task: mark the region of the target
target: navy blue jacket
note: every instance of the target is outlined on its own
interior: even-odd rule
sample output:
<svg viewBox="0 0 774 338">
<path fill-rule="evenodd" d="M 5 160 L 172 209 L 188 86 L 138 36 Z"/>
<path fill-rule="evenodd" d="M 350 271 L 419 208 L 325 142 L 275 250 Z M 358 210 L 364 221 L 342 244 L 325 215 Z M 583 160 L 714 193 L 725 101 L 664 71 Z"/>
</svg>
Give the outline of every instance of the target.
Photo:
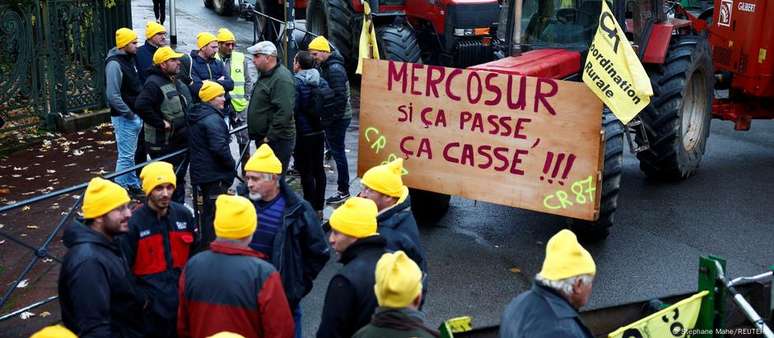
<svg viewBox="0 0 774 338">
<path fill-rule="evenodd" d="M 283 286 L 291 308 L 295 307 L 312 289 L 314 280 L 330 258 L 330 249 L 321 228 L 319 218 L 309 203 L 302 199 L 286 184 L 284 180 L 280 180 L 280 193 L 286 202 L 283 220 L 283 225 L 278 231 L 274 239 L 271 262 L 280 274 Z M 238 187 L 238 193 L 243 196 L 249 197 L 247 186 L 243 184 Z M 257 201 L 253 201 L 256 207 L 258 211 Z"/>
<path fill-rule="evenodd" d="M 378 232 L 384 237 L 387 242 L 387 249 L 390 251 L 402 250 L 418 265 L 423 272 L 427 272 L 426 254 L 420 242 L 420 238 L 417 224 L 410 208 L 410 197 L 408 197 L 401 203 L 397 204 L 381 213 L 377 216 L 378 228 Z"/>
<path fill-rule="evenodd" d="M 309 136 L 318 134 L 322 132 L 323 128 L 320 121 L 320 112 L 315 111 L 312 100 L 312 90 L 319 86 L 328 86 L 327 82 L 319 76 L 319 72 L 315 69 L 311 69 L 300 71 L 294 75 L 296 92 L 295 100 L 294 113 L 297 136 Z"/>
<path fill-rule="evenodd" d="M 517 296 L 506 308 L 501 320 L 500 338 L 593 338 L 592 334 L 581 321 L 575 308 L 569 304 L 567 300 L 557 292 L 550 288 L 535 282 L 531 289 Z"/>
<path fill-rule="evenodd" d="M 135 60 L 137 70 L 140 77 L 141 83 L 144 83 L 147 78 L 146 71 L 152 67 L 153 65 L 152 59 L 154 54 L 158 48 L 158 47 L 152 45 L 146 41 L 146 43 L 142 46 L 138 48 L 136 53 Z"/>
<path fill-rule="evenodd" d="M 214 57 L 210 60 L 205 60 L 198 55 L 198 50 L 193 50 L 190 54 L 192 61 L 190 78 L 193 82 L 190 86 L 191 92 L 195 102 L 200 102 L 198 94 L 204 80 L 209 80 L 217 82 L 225 88 L 227 101 L 230 101 L 230 97 L 228 93 L 234 89 L 234 83 L 226 69 L 222 61 L 215 59 Z M 224 80 L 216 80 L 222 76 L 224 76 Z"/>
<path fill-rule="evenodd" d="M 341 116 L 342 118 L 346 118 L 349 99 L 349 83 L 343 57 L 335 50 L 326 61 L 320 65 L 321 75 L 328 83 L 335 93 L 335 109 L 334 116 Z"/>
<path fill-rule="evenodd" d="M 60 306 L 63 324 L 81 338 L 144 337 L 142 316 L 145 298 L 136 288 L 135 281 L 116 242 L 111 241 L 104 235 L 75 220 L 65 231 L 63 241 L 68 250 L 64 258 L 60 272 L 58 286 Z"/>
<path fill-rule="evenodd" d="M 187 117 L 189 134 L 188 138 L 190 162 L 190 175 L 192 184 L 201 184 L 219 181 L 226 181 L 230 184 L 236 176 L 236 165 L 230 150 L 231 135 L 225 122 L 223 113 L 206 103 L 198 103 L 188 112 Z"/>
</svg>

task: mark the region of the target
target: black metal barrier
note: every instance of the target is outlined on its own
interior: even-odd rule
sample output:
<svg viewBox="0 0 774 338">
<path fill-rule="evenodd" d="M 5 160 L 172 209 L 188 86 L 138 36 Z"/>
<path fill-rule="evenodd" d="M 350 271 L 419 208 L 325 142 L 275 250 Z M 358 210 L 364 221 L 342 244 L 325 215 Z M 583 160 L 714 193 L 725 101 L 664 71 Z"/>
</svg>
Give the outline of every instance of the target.
<svg viewBox="0 0 774 338">
<path fill-rule="evenodd" d="M 5 230 L 0 229 L 0 236 L 33 252 L 35 256 L 30 261 L 15 280 L 5 291 L 0 299 L 0 309 L 6 304 L 20 284 L 31 271 L 37 262 L 46 257 L 61 264 L 62 260 L 58 257 L 52 256 L 48 251 L 48 247 L 64 225 L 69 223 L 78 210 L 85 194 L 81 192 L 78 198 L 68 211 L 60 220 L 40 247 L 36 247 L 25 242 Z M 59 196 L 83 190 L 87 187 L 88 183 L 84 183 L 51 192 L 24 200 L 13 204 L 0 207 L 0 214 Z M 103 176 L 103 178 L 112 180 L 116 177 L 135 171 L 152 162 L 165 160 L 175 156 L 184 155 L 188 156 L 186 148 L 142 163 L 126 169 Z M 22 307 L 5 314 L 0 315 L 0 322 L 11 318 L 31 309 L 44 305 L 56 300 L 59 296 L 52 296 Z M 239 158 L 235 160 L 238 164 L 250 147 L 249 141 L 244 148 L 240 149 Z M 244 125 L 230 130 L 230 135 L 248 128 Z M 194 212 L 197 216 L 197 221 L 199 214 L 196 201 L 196 195 L 194 192 Z M 176 175 L 182 167 L 182 166 L 176 167 Z M 237 179 L 244 183 L 243 179 L 237 175 Z M 188 163 L 188 159 L 184 159 L 183 164 Z"/>
</svg>

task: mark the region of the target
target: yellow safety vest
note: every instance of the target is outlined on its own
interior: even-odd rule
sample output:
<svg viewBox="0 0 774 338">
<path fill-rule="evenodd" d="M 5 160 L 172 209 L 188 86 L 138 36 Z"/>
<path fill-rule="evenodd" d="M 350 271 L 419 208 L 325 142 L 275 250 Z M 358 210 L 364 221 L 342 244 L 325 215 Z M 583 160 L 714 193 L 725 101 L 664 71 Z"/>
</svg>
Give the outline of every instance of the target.
<svg viewBox="0 0 774 338">
<path fill-rule="evenodd" d="M 243 53 L 233 51 L 230 62 L 230 76 L 234 83 L 234 89 L 230 92 L 232 107 L 238 112 L 240 112 L 247 108 L 248 102 L 245 97 L 244 84 L 245 86 L 245 74 L 244 63 L 245 57 Z M 220 54 L 216 52 L 216 58 L 221 60 Z"/>
</svg>

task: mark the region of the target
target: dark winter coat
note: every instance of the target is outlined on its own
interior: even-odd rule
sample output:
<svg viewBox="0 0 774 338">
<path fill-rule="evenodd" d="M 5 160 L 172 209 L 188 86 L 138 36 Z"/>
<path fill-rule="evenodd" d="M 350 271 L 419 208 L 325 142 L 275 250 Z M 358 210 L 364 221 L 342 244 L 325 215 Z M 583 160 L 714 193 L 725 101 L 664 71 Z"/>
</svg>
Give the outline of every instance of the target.
<svg viewBox="0 0 774 338">
<path fill-rule="evenodd" d="M 441 336 L 437 331 L 424 325 L 424 316 L 421 312 L 411 309 L 392 309 L 379 307 L 376 311 L 370 323 L 366 326 L 360 329 L 352 338 L 435 338 Z"/>
<path fill-rule="evenodd" d="M 286 202 L 283 220 L 284 224 L 275 235 L 271 261 L 275 268 L 279 271 L 289 304 L 293 308 L 312 290 L 314 280 L 330 258 L 330 250 L 316 213 L 308 202 L 300 198 L 287 184 L 284 180 L 280 180 L 280 193 Z M 248 191 L 246 185 L 241 185 L 238 189 L 240 195 L 248 197 Z M 257 201 L 253 201 L 254 205 L 258 211 Z"/>
<path fill-rule="evenodd" d="M 323 128 L 320 122 L 320 112 L 315 111 L 312 100 L 312 90 L 323 83 L 327 84 L 320 76 L 318 70 L 314 69 L 298 71 L 294 76 L 295 80 L 296 94 L 294 111 L 297 134 L 300 136 L 309 136 L 319 134 L 323 132 Z"/>
<path fill-rule="evenodd" d="M 140 77 L 141 83 L 144 83 L 147 78 L 145 72 L 153 66 L 153 56 L 159 47 L 153 45 L 146 41 L 143 45 L 137 49 L 135 60 L 136 66 Z"/>
<path fill-rule="evenodd" d="M 317 338 L 337 338 L 350 337 L 360 329 L 368 324 L 377 306 L 377 302 L 374 291 L 376 263 L 386 251 L 384 238 L 378 235 L 357 240 L 342 253 L 339 261 L 344 265 L 331 280 L 327 290 L 320 324 L 317 334 Z"/>
<path fill-rule="evenodd" d="M 197 244 L 196 226 L 191 211 L 181 204 L 172 201 L 165 216 L 159 217 L 157 213 L 146 204 L 134 212 L 129 221 L 129 232 L 121 237 L 121 246 L 129 266 L 133 273 L 138 279 L 138 287 L 154 300 L 152 309 L 145 315 L 148 332 L 160 337 L 166 337 L 176 331 L 176 319 L 178 303 L 178 284 L 180 273 Z"/>
<path fill-rule="evenodd" d="M 187 133 L 185 123 L 178 125 L 171 121 L 172 129 L 168 130 L 164 130 L 164 124 L 165 118 L 161 108 L 164 97 L 161 87 L 167 84 L 171 84 L 173 79 L 163 73 L 159 67 L 153 66 L 146 73 L 147 79 L 140 94 L 137 99 L 136 104 L 137 112 L 143 120 L 144 124 L 153 127 L 161 133 L 173 133 L 168 138 L 170 144 L 181 145 L 185 146 Z M 192 99 L 191 94 L 187 86 L 180 79 L 175 79 L 175 87 L 180 98 L 183 112 L 187 113 L 192 104 Z M 162 143 L 150 144 L 154 147 L 165 148 L 167 144 Z M 155 138 L 158 140 L 166 139 L 161 134 Z"/>
<path fill-rule="evenodd" d="M 402 250 L 418 265 L 423 272 L 427 272 L 426 254 L 420 242 L 420 238 L 417 224 L 410 208 L 411 204 L 409 196 L 405 200 L 384 211 L 378 215 L 377 219 L 378 225 L 378 231 L 385 239 L 387 243 L 387 249 L 390 251 Z"/>
<path fill-rule="evenodd" d="M 535 281 L 531 289 L 517 296 L 506 308 L 501 320 L 500 338 L 553 338 L 557 337 L 570 338 L 592 338 L 591 333 L 580 320 L 577 310 L 562 296 L 554 290 Z"/>
<path fill-rule="evenodd" d="M 194 102 L 200 102 L 198 94 L 203 84 L 203 80 L 209 80 L 217 82 L 222 86 L 226 92 L 225 98 L 230 101 L 230 97 L 228 93 L 234 89 L 234 82 L 227 71 L 222 61 L 214 58 L 214 57 L 210 60 L 205 60 L 198 55 L 198 50 L 193 50 L 190 54 L 191 60 L 192 60 L 190 77 L 193 82 L 190 86 L 191 92 L 194 98 Z M 223 76 L 224 80 L 216 80 Z"/>
<path fill-rule="evenodd" d="M 228 128 L 225 122 L 223 113 L 210 105 L 205 103 L 198 103 L 190 110 L 187 116 L 189 127 L 188 139 L 190 159 L 190 175 L 192 184 L 196 185 L 219 181 L 232 182 L 236 175 L 236 165 L 229 146 L 231 139 Z"/>
<path fill-rule="evenodd" d="M 237 333 L 245 337 L 256 337 L 289 338 L 294 336 L 294 322 L 281 283 L 279 274 L 265 259 L 264 255 L 251 249 L 238 247 L 226 242 L 216 241 L 210 244 L 210 250 L 202 252 L 191 258 L 187 264 L 180 279 L 180 303 L 178 315 L 178 336 L 182 338 L 193 337 L 208 337 L 222 331 Z"/>
<path fill-rule="evenodd" d="M 251 139 L 262 141 L 266 136 L 270 141 L 287 140 L 293 140 L 296 134 L 294 118 L 294 107 L 296 91 L 294 78 L 290 71 L 279 63 L 276 67 L 266 72 L 262 72 L 253 89 L 247 110 L 248 130 Z"/>
<path fill-rule="evenodd" d="M 137 290 L 134 279 L 117 244 L 98 232 L 81 223 L 76 221 L 65 230 L 63 241 L 68 250 L 63 261 L 58 282 L 59 298 L 63 324 L 81 338 L 144 337 L 142 315 L 145 299 Z"/>
<path fill-rule="evenodd" d="M 105 77 L 106 75 L 106 99 L 111 112 L 111 116 L 122 116 L 128 118 L 134 118 L 135 111 L 135 103 L 139 94 L 142 89 L 143 83 L 135 65 L 136 56 L 125 53 L 124 51 L 113 47 L 108 53 L 106 60 Z"/>
<path fill-rule="evenodd" d="M 343 57 L 336 51 L 334 51 L 325 62 L 320 65 L 321 75 L 328 83 L 335 93 L 336 111 L 333 115 L 340 116 L 344 119 L 352 117 L 352 112 L 350 100 L 350 91 L 347 73 Z"/>
</svg>

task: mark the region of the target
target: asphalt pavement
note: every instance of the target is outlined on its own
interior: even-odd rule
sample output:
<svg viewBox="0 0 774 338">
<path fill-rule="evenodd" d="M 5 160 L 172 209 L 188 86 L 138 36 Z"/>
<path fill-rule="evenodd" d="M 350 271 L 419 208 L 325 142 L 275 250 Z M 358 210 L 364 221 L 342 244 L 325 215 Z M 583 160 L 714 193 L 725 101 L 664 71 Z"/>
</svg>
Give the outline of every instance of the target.
<svg viewBox="0 0 774 338">
<path fill-rule="evenodd" d="M 698 260 L 701 255 L 712 254 L 727 258 L 728 276 L 750 275 L 764 272 L 774 261 L 774 221 L 772 215 L 774 202 L 774 121 L 754 121 L 749 132 L 734 131 L 731 123 L 714 120 L 707 150 L 696 176 L 681 182 L 665 183 L 646 179 L 639 169 L 639 163 L 633 155 L 626 153 L 616 223 L 606 241 L 587 246 L 597 262 L 598 272 L 588 310 L 592 309 L 696 291 Z M 565 224 L 564 218 L 454 197 L 448 214 L 434 227 L 420 229 L 428 255 L 429 269 L 429 291 L 425 308 L 431 326 L 454 316 L 473 315 L 475 326 L 497 325 L 504 306 L 518 293 L 528 288 L 534 275 L 540 270 L 546 241 Z M 240 19 L 220 17 L 204 8 L 201 1 L 178 0 L 178 50 L 194 49 L 194 36 L 201 30 L 214 31 L 223 26 L 234 31 L 242 48 L 252 43 L 252 25 Z M 326 285 L 337 268 L 336 264 L 329 264 L 317 279 L 313 291 L 302 303 L 304 336 L 312 337 L 318 326 Z M 133 3 L 133 17 L 135 28 L 142 32 L 146 20 L 153 18 L 151 1 Z M 357 147 L 357 121 L 355 117 L 347 138 L 351 174 L 354 179 Z M 329 192 L 333 189 L 336 175 L 329 171 Z"/>
</svg>

